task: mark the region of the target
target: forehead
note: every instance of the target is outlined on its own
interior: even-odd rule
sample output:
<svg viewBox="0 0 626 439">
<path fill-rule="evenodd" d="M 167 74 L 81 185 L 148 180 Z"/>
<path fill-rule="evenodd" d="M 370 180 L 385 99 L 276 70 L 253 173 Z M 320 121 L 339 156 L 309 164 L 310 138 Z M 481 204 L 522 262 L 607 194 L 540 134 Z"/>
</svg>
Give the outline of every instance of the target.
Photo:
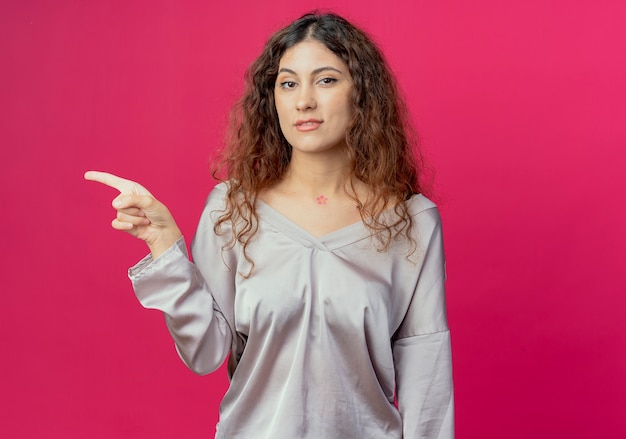
<svg viewBox="0 0 626 439">
<path fill-rule="evenodd" d="M 301 70 L 305 73 L 309 70 L 313 70 L 322 66 L 330 66 L 341 70 L 345 73 L 348 73 L 348 68 L 341 58 L 336 55 L 322 43 L 316 40 L 306 40 L 297 44 L 286 50 L 279 62 L 279 69 L 284 67 L 294 71 Z"/>
</svg>

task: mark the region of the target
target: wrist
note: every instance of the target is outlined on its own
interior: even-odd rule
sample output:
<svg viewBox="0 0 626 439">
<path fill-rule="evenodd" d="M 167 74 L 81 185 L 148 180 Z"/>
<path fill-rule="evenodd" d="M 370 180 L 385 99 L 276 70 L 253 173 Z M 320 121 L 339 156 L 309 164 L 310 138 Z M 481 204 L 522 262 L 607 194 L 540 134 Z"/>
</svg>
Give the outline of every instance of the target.
<svg viewBox="0 0 626 439">
<path fill-rule="evenodd" d="M 160 256 L 167 250 L 171 247 L 183 236 L 179 228 L 177 227 L 173 228 L 164 230 L 154 241 L 147 243 L 153 260 L 158 258 Z"/>
</svg>

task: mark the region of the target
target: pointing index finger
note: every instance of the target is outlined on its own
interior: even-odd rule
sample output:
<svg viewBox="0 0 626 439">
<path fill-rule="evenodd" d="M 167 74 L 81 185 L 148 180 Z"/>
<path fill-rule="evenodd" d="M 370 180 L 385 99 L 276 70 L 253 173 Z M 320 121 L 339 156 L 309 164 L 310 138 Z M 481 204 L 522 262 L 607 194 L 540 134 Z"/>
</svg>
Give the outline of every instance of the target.
<svg viewBox="0 0 626 439">
<path fill-rule="evenodd" d="M 88 171 L 84 174 L 84 178 L 87 180 L 98 182 L 118 190 L 122 193 L 132 193 L 138 184 L 130 180 L 128 180 L 106 172 L 92 171 Z"/>
</svg>

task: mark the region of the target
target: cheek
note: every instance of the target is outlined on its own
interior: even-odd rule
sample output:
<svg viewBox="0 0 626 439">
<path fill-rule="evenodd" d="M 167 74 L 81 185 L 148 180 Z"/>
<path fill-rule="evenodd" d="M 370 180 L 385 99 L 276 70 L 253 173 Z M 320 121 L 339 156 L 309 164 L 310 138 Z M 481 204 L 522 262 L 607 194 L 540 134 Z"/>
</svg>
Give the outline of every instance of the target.
<svg viewBox="0 0 626 439">
<path fill-rule="evenodd" d="M 284 106 L 277 100 L 275 100 L 275 107 L 281 133 L 287 142 L 291 143 L 290 135 L 289 131 L 291 127 L 288 116 L 287 112 Z"/>
<path fill-rule="evenodd" d="M 347 99 L 342 102 L 341 110 L 343 114 L 343 119 L 346 124 L 347 124 L 352 120 L 353 112 L 353 107 L 351 99 Z"/>
<path fill-rule="evenodd" d="M 338 98 L 335 103 L 335 108 L 341 109 L 341 110 L 347 118 L 351 117 L 352 109 L 353 105 L 352 104 L 352 100 L 351 93 L 347 92 Z"/>
<path fill-rule="evenodd" d="M 283 127 L 286 122 L 286 117 L 284 109 L 284 107 L 279 100 L 275 98 L 275 108 L 279 121 L 281 128 Z"/>
</svg>

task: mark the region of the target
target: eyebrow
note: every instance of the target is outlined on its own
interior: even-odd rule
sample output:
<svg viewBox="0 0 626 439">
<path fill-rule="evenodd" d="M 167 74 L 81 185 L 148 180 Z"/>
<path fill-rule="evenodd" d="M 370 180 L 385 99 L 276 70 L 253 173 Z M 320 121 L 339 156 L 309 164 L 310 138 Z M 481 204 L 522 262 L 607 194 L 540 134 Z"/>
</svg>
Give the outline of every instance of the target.
<svg viewBox="0 0 626 439">
<path fill-rule="evenodd" d="M 324 66 L 315 69 L 310 73 L 315 74 L 313 75 L 329 70 L 342 74 L 344 73 L 336 68 L 329 66 Z M 297 74 L 294 70 L 284 67 L 277 72 L 280 73 L 289 73 L 297 76 Z"/>
</svg>

